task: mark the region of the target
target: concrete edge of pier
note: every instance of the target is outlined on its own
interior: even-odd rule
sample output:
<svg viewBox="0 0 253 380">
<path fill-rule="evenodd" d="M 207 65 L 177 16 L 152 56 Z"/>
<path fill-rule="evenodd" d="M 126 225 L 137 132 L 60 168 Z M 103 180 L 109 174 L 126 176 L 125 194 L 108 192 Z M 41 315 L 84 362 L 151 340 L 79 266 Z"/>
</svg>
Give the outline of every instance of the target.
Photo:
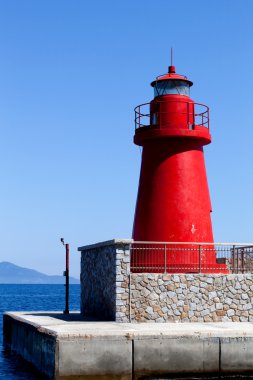
<svg viewBox="0 0 253 380">
<path fill-rule="evenodd" d="M 139 379 L 144 376 L 153 375 L 170 375 L 236 374 L 253 373 L 253 323 L 247 323 L 148 323 L 127 323 L 83 321 L 79 313 L 72 313 L 66 316 L 59 312 L 9 312 L 4 314 L 4 343 L 5 347 L 19 354 L 50 379 Z"/>
</svg>

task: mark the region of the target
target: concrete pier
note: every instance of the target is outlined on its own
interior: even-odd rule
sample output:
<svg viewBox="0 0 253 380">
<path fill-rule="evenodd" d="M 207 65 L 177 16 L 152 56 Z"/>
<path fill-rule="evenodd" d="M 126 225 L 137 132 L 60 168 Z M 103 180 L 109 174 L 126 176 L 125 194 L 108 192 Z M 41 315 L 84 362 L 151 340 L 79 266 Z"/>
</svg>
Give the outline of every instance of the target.
<svg viewBox="0 0 253 380">
<path fill-rule="evenodd" d="M 73 313 L 68 316 L 61 313 L 39 312 L 13 312 L 4 314 L 4 343 L 6 347 L 18 353 L 26 360 L 30 362 L 41 372 L 51 379 L 123 379 L 139 379 L 145 375 L 220 374 L 240 374 L 253 373 L 253 323 L 247 323 L 157 323 L 140 323 L 136 324 L 111 322 L 83 321 L 79 313 Z"/>
</svg>

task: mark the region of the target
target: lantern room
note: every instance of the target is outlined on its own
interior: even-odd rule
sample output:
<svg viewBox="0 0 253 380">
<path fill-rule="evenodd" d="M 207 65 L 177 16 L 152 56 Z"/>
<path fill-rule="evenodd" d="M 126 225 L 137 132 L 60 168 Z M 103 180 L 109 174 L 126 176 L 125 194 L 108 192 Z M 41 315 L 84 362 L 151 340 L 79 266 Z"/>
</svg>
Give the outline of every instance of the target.
<svg viewBox="0 0 253 380">
<path fill-rule="evenodd" d="M 201 144 L 204 145 L 211 143 L 211 136 L 209 132 L 209 108 L 205 105 L 195 102 L 190 97 L 190 87 L 194 84 L 185 75 L 176 74 L 174 66 L 169 66 L 168 73 L 158 76 L 151 84 L 154 90 L 154 97 L 151 102 L 142 104 L 135 108 L 135 133 L 134 140 L 135 144 L 143 146 L 144 143 L 150 139 L 168 137 L 178 137 L 196 139 L 201 140 Z"/>
<path fill-rule="evenodd" d="M 169 66 L 169 70 L 168 74 L 162 75 L 157 77 L 156 80 L 151 83 L 151 85 L 154 89 L 154 98 L 159 96 L 168 95 L 180 95 L 189 97 L 190 95 L 190 88 L 193 84 L 192 82 L 188 80 L 185 76 L 179 75 L 175 73 L 175 67 L 173 66 Z"/>
</svg>

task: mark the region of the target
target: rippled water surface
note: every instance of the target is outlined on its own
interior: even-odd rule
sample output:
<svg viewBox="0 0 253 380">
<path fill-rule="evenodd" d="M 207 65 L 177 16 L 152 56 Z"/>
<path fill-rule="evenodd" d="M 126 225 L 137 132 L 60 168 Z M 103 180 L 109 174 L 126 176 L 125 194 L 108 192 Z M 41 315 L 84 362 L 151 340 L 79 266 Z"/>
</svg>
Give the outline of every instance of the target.
<svg viewBox="0 0 253 380">
<path fill-rule="evenodd" d="M 29 380 L 44 379 L 44 377 L 38 374 L 33 368 L 28 365 L 21 359 L 4 351 L 2 343 L 2 316 L 4 311 L 53 311 L 59 311 L 64 310 L 65 302 L 65 289 L 63 285 L 18 285 L 0 284 L 0 379 L 11 380 Z M 80 285 L 70 285 L 70 310 L 79 310 L 80 298 Z"/>
</svg>

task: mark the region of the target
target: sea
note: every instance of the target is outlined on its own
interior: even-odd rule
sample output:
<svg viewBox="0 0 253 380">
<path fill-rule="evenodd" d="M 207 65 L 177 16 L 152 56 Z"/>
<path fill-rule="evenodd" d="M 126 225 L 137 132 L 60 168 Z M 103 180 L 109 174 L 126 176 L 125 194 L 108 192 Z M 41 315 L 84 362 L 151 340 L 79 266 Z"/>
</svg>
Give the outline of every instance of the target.
<svg viewBox="0 0 253 380">
<path fill-rule="evenodd" d="M 0 379 L 11 380 L 36 380 L 45 379 L 44 376 L 40 375 L 35 369 L 19 357 L 4 350 L 3 343 L 3 337 L 2 333 L 3 329 L 3 313 L 6 311 L 60 311 L 65 309 L 65 289 L 64 285 L 48 285 L 42 284 L 38 285 L 32 284 L 27 285 L 5 284 L 0 284 Z M 76 311 L 80 310 L 80 285 L 70 285 L 69 304 L 70 311 Z"/>
<path fill-rule="evenodd" d="M 2 334 L 3 326 L 3 313 L 6 311 L 60 311 L 65 309 L 65 289 L 64 285 L 35 285 L 31 284 L 27 285 L 5 284 L 0 284 L 0 379 L 11 380 L 45 380 L 45 377 L 39 373 L 30 365 L 18 356 L 5 350 L 3 346 L 3 338 Z M 76 311 L 80 310 L 80 285 L 70 285 L 70 294 L 69 307 L 70 311 Z M 226 380 L 231 379 L 235 380 L 240 379 L 253 379 L 251 376 L 237 375 L 238 376 L 224 377 L 195 377 L 187 378 L 188 380 L 205 379 L 213 380 L 222 379 Z M 166 377 L 146 377 L 145 380 L 164 380 Z M 180 380 L 174 377 L 173 380 Z"/>
</svg>

